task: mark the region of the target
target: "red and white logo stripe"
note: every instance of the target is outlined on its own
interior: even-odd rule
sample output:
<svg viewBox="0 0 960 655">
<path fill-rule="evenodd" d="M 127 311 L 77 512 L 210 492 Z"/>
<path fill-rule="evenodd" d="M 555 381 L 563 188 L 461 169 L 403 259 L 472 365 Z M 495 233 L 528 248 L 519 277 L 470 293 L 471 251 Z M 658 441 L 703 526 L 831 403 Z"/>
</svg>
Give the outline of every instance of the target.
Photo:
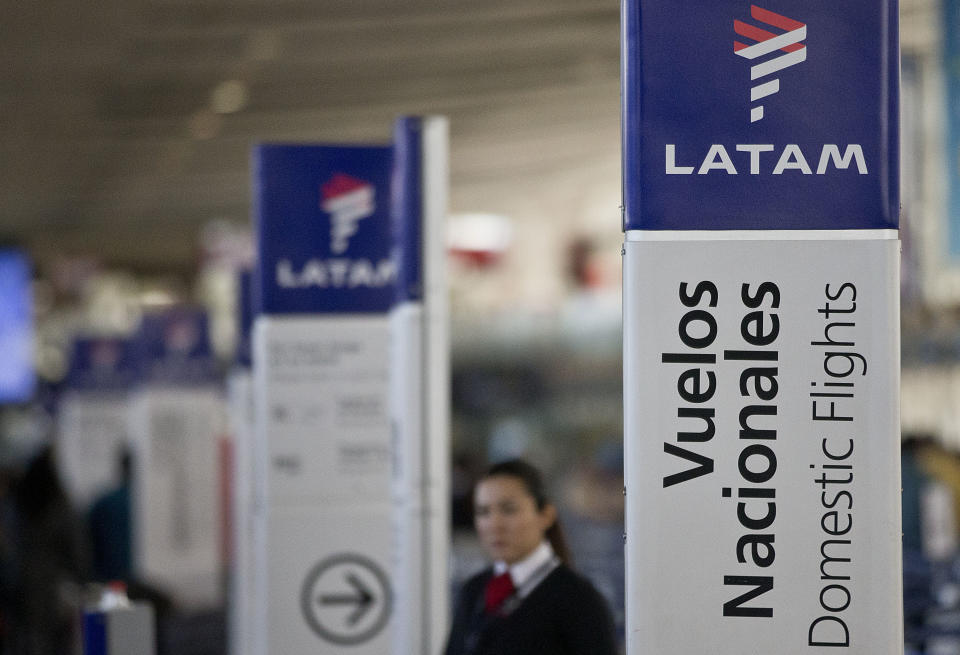
<svg viewBox="0 0 960 655">
<path fill-rule="evenodd" d="M 339 255 L 345 253 L 348 248 L 350 239 L 357 231 L 359 221 L 373 215 L 375 211 L 374 187 L 370 183 L 342 173 L 338 173 L 321 186 L 322 199 L 320 205 L 323 210 L 331 215 L 331 253 Z"/>
<path fill-rule="evenodd" d="M 751 16 L 754 21 L 783 30 L 778 34 L 739 20 L 734 20 L 734 29 L 737 35 L 755 41 L 751 46 L 739 41 L 734 41 L 734 53 L 749 60 L 756 60 L 779 51 L 785 53 L 751 65 L 751 80 L 755 81 L 806 60 L 806 46 L 801 43 L 806 37 L 807 28 L 805 24 L 765 9 L 751 5 Z M 779 78 L 755 84 L 751 89 L 751 103 L 779 92 Z M 765 115 L 762 103 L 751 107 L 751 122 L 759 121 Z"/>
</svg>

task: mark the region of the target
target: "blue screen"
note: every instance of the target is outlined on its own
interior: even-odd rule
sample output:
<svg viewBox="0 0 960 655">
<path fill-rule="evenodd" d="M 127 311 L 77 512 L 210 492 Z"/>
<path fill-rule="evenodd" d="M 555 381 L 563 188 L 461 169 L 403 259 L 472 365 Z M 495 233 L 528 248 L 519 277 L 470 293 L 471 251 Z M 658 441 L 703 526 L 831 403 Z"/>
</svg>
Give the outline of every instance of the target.
<svg viewBox="0 0 960 655">
<path fill-rule="evenodd" d="M 27 257 L 21 252 L 10 250 L 0 250 L 0 403 L 23 402 L 29 400 L 34 390 L 35 378 L 33 351 L 32 307 L 30 286 L 31 280 L 30 266 Z"/>
</svg>

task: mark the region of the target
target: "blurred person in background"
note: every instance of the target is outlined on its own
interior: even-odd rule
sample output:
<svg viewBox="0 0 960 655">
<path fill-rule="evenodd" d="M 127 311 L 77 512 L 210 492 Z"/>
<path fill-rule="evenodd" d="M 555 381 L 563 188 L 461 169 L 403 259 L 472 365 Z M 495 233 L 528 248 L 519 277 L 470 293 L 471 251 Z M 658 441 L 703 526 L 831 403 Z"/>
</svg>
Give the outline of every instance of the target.
<svg viewBox="0 0 960 655">
<path fill-rule="evenodd" d="M 905 557 L 920 557 L 922 552 L 922 533 L 921 510 L 923 490 L 929 482 L 929 478 L 920 461 L 921 452 L 934 441 L 930 435 L 905 434 L 901 443 L 901 497 L 903 549 Z"/>
<path fill-rule="evenodd" d="M 901 446 L 901 490 L 902 536 L 904 613 L 905 640 L 908 647 L 912 644 L 921 650 L 926 632 L 924 626 L 927 612 L 935 605 L 933 594 L 930 564 L 924 555 L 923 543 L 922 498 L 930 480 L 920 461 L 920 452 L 932 442 L 930 435 L 911 435 L 905 434 Z"/>
<path fill-rule="evenodd" d="M 471 494 L 478 476 L 478 467 L 474 457 L 470 454 L 465 452 L 458 452 L 453 454 L 451 477 L 451 517 L 453 530 L 466 530 L 472 527 L 473 511 Z"/>
<path fill-rule="evenodd" d="M 19 567 L 11 590 L 14 601 L 11 607 L 10 624 L 7 628 L 9 652 L 18 655 L 61 655 L 71 652 L 77 634 L 80 587 L 87 578 L 87 549 L 78 517 L 73 512 L 56 470 L 52 448 L 47 445 L 29 464 L 14 492 L 14 508 L 16 515 L 16 545 Z"/>
<path fill-rule="evenodd" d="M 931 438 L 923 441 L 923 447 L 917 451 L 917 459 L 927 478 L 921 500 L 922 529 L 925 555 L 932 560 L 947 560 L 956 556 L 960 537 L 960 477 L 960 456 L 953 450 L 945 446 L 940 439 Z"/>
<path fill-rule="evenodd" d="M 607 601 L 613 613 L 618 644 L 622 645 L 625 639 L 624 526 L 625 494 L 624 490 L 622 438 L 619 433 L 605 432 L 599 444 L 595 434 L 583 433 L 577 440 L 583 444 L 596 444 L 579 450 L 575 467 L 562 477 L 562 483 L 557 490 L 563 509 L 561 516 L 569 545 L 577 555 L 577 567 L 579 572 L 588 578 Z"/>
<path fill-rule="evenodd" d="M 114 488 L 101 495 L 92 505 L 87 516 L 92 552 L 93 573 L 96 579 L 104 582 L 115 580 L 130 581 L 132 568 L 131 561 L 131 455 L 125 448 L 119 455 L 120 483 Z"/>
<path fill-rule="evenodd" d="M 119 484 L 106 492 L 94 501 L 87 515 L 87 523 L 90 539 L 93 578 L 102 583 L 117 581 L 123 582 L 130 600 L 150 602 L 154 610 L 157 627 L 157 652 L 163 652 L 161 637 L 174 611 L 173 601 L 165 592 L 139 579 L 133 571 L 132 558 L 132 517 L 131 496 L 133 460 L 130 450 L 124 447 L 118 454 L 117 463 L 121 474 Z"/>
<path fill-rule="evenodd" d="M 9 652 L 10 633 L 17 600 L 15 589 L 17 583 L 19 568 L 19 555 L 16 542 L 17 521 L 14 494 L 14 486 L 19 476 L 15 466 L 5 460 L 0 463 L 0 654 Z"/>
<path fill-rule="evenodd" d="M 904 628 L 907 652 L 960 653 L 960 642 L 957 637 L 957 610 L 960 606 L 960 561 L 957 554 L 960 541 L 960 456 L 944 444 L 941 436 L 930 433 L 905 433 L 901 445 L 901 495 L 903 551 Z"/>
<path fill-rule="evenodd" d="M 931 561 L 945 561 L 956 557 L 960 540 L 960 455 L 942 444 L 942 440 L 933 434 L 909 433 L 904 435 L 901 445 L 901 497 L 903 544 L 905 556 L 921 556 Z"/>
<path fill-rule="evenodd" d="M 590 452 L 583 452 L 578 460 L 578 465 L 565 479 L 561 493 L 562 503 L 572 516 L 595 523 L 604 523 L 615 524 L 618 532 L 622 534 L 625 507 L 622 446 L 619 441 L 615 442 L 611 440 Z M 622 540 L 618 547 L 622 551 Z"/>
<path fill-rule="evenodd" d="M 612 615 L 604 599 L 589 582 L 571 569 L 566 544 L 557 519 L 557 510 L 546 496 L 542 477 L 537 469 L 522 460 L 511 460 L 492 466 L 480 479 L 474 493 L 475 525 L 480 541 L 494 564 L 467 581 L 459 595 L 445 655 L 613 655 L 617 652 Z"/>
</svg>

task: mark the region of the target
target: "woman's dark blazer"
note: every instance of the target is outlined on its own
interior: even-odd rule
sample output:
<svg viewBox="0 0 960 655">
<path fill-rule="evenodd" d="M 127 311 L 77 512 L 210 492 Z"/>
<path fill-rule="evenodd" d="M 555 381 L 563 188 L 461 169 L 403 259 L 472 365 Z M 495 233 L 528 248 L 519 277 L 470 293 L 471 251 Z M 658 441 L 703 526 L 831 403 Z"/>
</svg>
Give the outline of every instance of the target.
<svg viewBox="0 0 960 655">
<path fill-rule="evenodd" d="M 561 563 L 505 616 L 485 616 L 483 609 L 485 585 L 492 576 L 492 569 L 488 569 L 467 580 L 459 596 L 445 655 L 617 655 L 617 650 L 612 616 L 607 604 L 591 583 Z"/>
</svg>

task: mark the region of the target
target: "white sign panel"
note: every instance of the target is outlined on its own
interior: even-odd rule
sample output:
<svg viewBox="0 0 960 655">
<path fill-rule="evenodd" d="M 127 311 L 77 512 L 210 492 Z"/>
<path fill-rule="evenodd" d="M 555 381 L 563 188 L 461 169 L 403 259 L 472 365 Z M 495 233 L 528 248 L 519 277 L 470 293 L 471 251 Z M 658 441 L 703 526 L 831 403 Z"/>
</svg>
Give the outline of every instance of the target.
<svg viewBox="0 0 960 655">
<path fill-rule="evenodd" d="M 188 606 L 211 607 L 221 603 L 221 526 L 220 467 L 218 441 L 224 426 L 224 403 L 219 393 L 212 389 L 173 389 L 157 388 L 142 391 L 135 396 L 131 428 L 134 450 L 133 501 L 134 531 L 134 564 L 139 576 L 157 585 Z"/>
<path fill-rule="evenodd" d="M 303 318 L 283 317 L 258 317 L 254 331 L 255 377 L 262 452 L 265 447 L 267 503 L 272 505 L 322 501 L 341 502 L 386 501 L 390 496 L 391 459 L 387 388 L 389 333 L 387 316 L 358 317 L 332 316 Z"/>
<path fill-rule="evenodd" d="M 266 525 L 266 600 L 268 653 L 323 653 L 346 652 L 356 655 L 381 655 L 389 651 L 391 618 L 395 610 L 394 595 L 389 573 L 391 551 L 389 503 L 336 508 L 302 507 L 271 507 Z"/>
<path fill-rule="evenodd" d="M 85 509 L 101 495 L 119 485 L 121 481 L 121 455 L 127 446 L 129 412 L 127 396 L 116 392 L 66 392 L 60 401 L 58 424 L 58 466 L 71 499 L 76 507 Z"/>
<path fill-rule="evenodd" d="M 876 655 L 902 653 L 900 556 L 898 242 L 895 238 L 814 240 L 629 240 L 625 247 L 625 434 L 627 485 L 628 651 L 633 653 L 703 655 L 849 653 Z"/>
<path fill-rule="evenodd" d="M 255 586 L 254 533 L 253 513 L 254 509 L 254 461 L 253 450 L 254 444 L 253 389 L 251 372 L 245 369 L 234 371 L 228 380 L 229 423 L 232 436 L 232 501 L 231 505 L 232 521 L 232 570 L 229 605 L 229 652 L 233 655 L 245 655 L 253 652 L 255 599 L 260 592 Z"/>
<path fill-rule="evenodd" d="M 447 341 L 442 317 L 427 330 L 424 308 L 415 302 L 398 305 L 391 316 L 394 344 L 391 354 L 391 415 L 393 422 L 395 465 L 393 490 L 396 561 L 394 567 L 397 591 L 405 600 L 397 609 L 396 636 L 392 652 L 398 655 L 440 653 L 447 638 L 449 598 L 449 457 L 448 416 L 449 390 L 446 361 Z"/>
<path fill-rule="evenodd" d="M 394 442 L 394 521 L 396 528 L 396 556 L 394 574 L 399 602 L 392 651 L 393 655 L 436 655 L 442 651 L 448 632 L 449 584 L 449 408 L 450 404 L 448 315 L 444 219 L 447 211 L 448 169 L 448 125 L 445 117 L 400 117 L 395 128 L 394 216 L 397 224 L 398 302 L 391 310 L 390 413 Z"/>
</svg>

